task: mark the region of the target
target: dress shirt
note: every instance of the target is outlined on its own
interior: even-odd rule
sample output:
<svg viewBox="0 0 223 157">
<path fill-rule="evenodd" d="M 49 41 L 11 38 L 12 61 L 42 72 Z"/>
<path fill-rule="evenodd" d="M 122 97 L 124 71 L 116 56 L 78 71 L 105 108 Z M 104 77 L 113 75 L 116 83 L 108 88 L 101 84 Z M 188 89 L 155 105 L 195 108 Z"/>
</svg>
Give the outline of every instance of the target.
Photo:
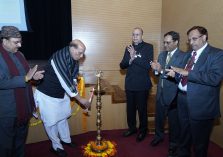
<svg viewBox="0 0 223 157">
<path fill-rule="evenodd" d="M 204 49 L 207 47 L 208 43 L 205 44 L 205 45 L 195 52 L 198 54 L 196 54 L 194 63 L 195 65 L 197 61 Z M 183 86 L 182 87 L 181 81 L 178 86 L 178 88 L 182 91 L 187 91 L 187 85 Z M 192 57 L 194 51 L 192 51 L 191 54 Z M 194 66 L 193 64 L 192 71 Z M 185 68 L 187 66 L 186 64 Z"/>
</svg>

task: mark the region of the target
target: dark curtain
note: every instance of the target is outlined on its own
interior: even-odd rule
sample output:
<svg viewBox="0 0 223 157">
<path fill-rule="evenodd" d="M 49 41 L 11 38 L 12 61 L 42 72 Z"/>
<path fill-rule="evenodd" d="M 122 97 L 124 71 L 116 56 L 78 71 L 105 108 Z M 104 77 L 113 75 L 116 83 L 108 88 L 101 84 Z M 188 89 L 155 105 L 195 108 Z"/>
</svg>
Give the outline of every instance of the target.
<svg viewBox="0 0 223 157">
<path fill-rule="evenodd" d="M 71 0 L 25 0 L 26 11 L 30 27 L 30 31 L 26 32 L 22 32 L 23 40 L 22 48 L 20 49 L 28 60 L 48 60 L 53 53 L 57 50 L 67 45 L 72 39 L 72 33 L 71 10 Z"/>
</svg>

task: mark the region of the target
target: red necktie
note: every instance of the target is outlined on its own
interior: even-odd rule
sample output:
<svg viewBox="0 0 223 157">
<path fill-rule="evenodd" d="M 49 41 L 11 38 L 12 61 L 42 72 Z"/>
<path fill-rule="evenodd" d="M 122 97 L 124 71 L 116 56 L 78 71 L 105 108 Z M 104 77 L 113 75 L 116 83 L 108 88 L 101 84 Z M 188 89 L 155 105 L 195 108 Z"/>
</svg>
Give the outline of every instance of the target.
<svg viewBox="0 0 223 157">
<path fill-rule="evenodd" d="M 192 56 L 188 62 L 185 68 L 185 70 L 190 71 L 191 71 L 192 68 L 194 64 L 195 58 L 195 56 L 198 54 L 194 51 Z M 187 76 L 183 76 L 181 82 L 182 86 L 185 86 L 187 83 Z"/>
</svg>

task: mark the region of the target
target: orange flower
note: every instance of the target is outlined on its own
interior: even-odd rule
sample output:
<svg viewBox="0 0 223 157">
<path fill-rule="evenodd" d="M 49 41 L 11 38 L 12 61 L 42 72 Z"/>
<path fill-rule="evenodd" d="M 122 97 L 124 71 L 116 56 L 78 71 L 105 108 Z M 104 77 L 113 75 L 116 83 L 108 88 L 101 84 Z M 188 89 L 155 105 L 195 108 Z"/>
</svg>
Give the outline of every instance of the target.
<svg viewBox="0 0 223 157">
<path fill-rule="evenodd" d="M 102 145 L 96 145 L 96 142 L 92 141 L 91 141 L 86 145 L 88 146 L 84 146 L 81 148 L 85 149 L 83 151 L 83 153 L 85 157 L 110 157 L 114 156 L 117 152 L 116 147 L 115 149 L 116 144 L 114 142 L 108 141 L 102 141 Z"/>
</svg>

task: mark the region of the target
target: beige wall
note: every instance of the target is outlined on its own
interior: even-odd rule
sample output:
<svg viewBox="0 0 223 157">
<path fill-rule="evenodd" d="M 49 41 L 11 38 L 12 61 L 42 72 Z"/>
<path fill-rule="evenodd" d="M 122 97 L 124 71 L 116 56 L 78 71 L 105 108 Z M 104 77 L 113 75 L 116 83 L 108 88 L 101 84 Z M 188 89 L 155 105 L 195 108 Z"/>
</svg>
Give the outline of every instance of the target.
<svg viewBox="0 0 223 157">
<path fill-rule="evenodd" d="M 93 77 L 96 69 L 104 70 L 104 78 L 108 80 L 111 84 L 116 84 L 124 88 L 124 75 L 121 74 L 119 70 L 119 63 L 122 58 L 124 50 L 126 45 L 130 44 L 131 40 L 131 34 L 132 28 L 139 26 L 144 29 L 144 40 L 153 44 L 155 49 L 155 58 L 157 58 L 158 52 L 163 47 L 159 45 L 162 43 L 162 39 L 161 35 L 168 31 L 173 30 L 180 32 L 182 40 L 180 47 L 184 50 L 186 50 L 186 32 L 192 25 L 203 25 L 209 30 L 209 41 L 212 45 L 223 48 L 223 17 L 223 0 L 217 0 L 165 0 L 113 0 L 108 1 L 102 0 L 72 0 L 72 20 L 73 38 L 78 38 L 82 40 L 86 43 L 87 49 L 86 53 L 87 59 L 81 67 L 81 69 L 86 77 Z M 111 104 L 110 97 L 104 96 L 103 103 L 108 106 L 104 109 L 106 114 L 112 114 L 109 116 L 104 116 L 104 129 L 122 128 L 126 127 L 125 115 L 120 116 L 123 118 L 111 123 L 109 117 L 117 114 L 116 108 L 120 112 L 121 109 L 124 115 L 125 104 Z M 36 127 L 31 127 L 29 132 L 28 143 L 43 140 L 47 138 L 41 124 Z M 223 117 L 220 120 L 220 125 L 215 126 L 212 137 L 211 139 L 223 147 Z M 70 121 L 71 130 L 72 134 L 77 134 L 81 132 L 81 111 L 76 117 L 72 117 Z M 95 122 L 93 116 L 88 122 L 88 130 L 94 130 Z M 113 112 L 108 112 L 111 106 Z M 223 103 L 223 98 L 221 98 L 221 104 Z M 223 90 L 221 90 L 221 95 L 223 94 Z M 115 124 L 114 122 L 119 122 L 119 124 Z M 223 106 L 221 110 L 223 114 Z"/>
<path fill-rule="evenodd" d="M 223 48 L 223 17 L 222 19 L 223 11 L 223 0 L 186 0 L 188 1 L 182 0 L 163 0 L 162 11 L 162 34 L 168 31 L 173 30 L 180 32 L 181 36 L 181 43 L 180 47 L 184 50 L 186 50 L 186 33 L 189 28 L 195 25 L 201 25 L 207 28 L 209 33 L 209 43 L 216 47 Z M 220 124 L 216 125 L 213 132 L 212 136 L 212 140 L 217 143 L 223 147 L 223 118 L 220 119 Z M 223 92 L 221 89 L 221 111 L 223 114 L 223 109 L 222 105 L 223 101 L 223 97 L 222 96 Z"/>
<path fill-rule="evenodd" d="M 199 25 L 204 26 L 208 29 L 209 35 L 209 43 L 216 47 L 223 48 L 223 43 L 222 45 L 223 37 L 223 17 L 222 19 L 223 11 L 223 1 L 221 0 L 186 0 L 188 1 L 182 0 L 163 0 L 162 11 L 162 34 L 163 34 L 168 31 L 173 30 L 180 32 L 181 38 L 181 45 L 180 47 L 184 50 L 186 50 L 186 33 L 188 29 L 195 25 Z"/>
<path fill-rule="evenodd" d="M 85 75 L 92 75 L 93 71 L 98 69 L 103 70 L 104 76 L 111 84 L 115 84 L 119 85 L 123 88 L 124 79 L 124 75 L 121 75 L 119 69 L 119 64 L 123 56 L 125 47 L 131 43 L 131 36 L 133 28 L 137 26 L 144 28 L 144 40 L 153 44 L 156 54 L 159 49 L 160 42 L 161 24 L 161 12 L 162 0 L 138 0 L 137 2 L 134 0 L 91 0 L 93 1 L 85 0 L 72 0 L 72 22 L 73 38 L 78 38 L 84 41 L 87 47 L 86 54 L 87 57 L 81 69 L 83 70 Z"/>
<path fill-rule="evenodd" d="M 87 48 L 86 53 L 86 59 L 80 68 L 84 75 L 87 83 L 95 79 L 95 70 L 102 70 L 104 75 L 102 78 L 108 80 L 110 84 L 120 85 L 121 88 L 124 88 L 124 79 L 125 75 L 121 74 L 119 64 L 123 56 L 125 47 L 131 43 L 131 36 L 133 28 L 137 26 L 142 27 L 144 31 L 144 40 L 153 44 L 156 56 L 159 49 L 161 30 L 161 14 L 162 0 L 137 0 L 139 1 L 132 0 L 72 0 L 72 21 L 73 39 L 78 38 L 82 40 L 86 45 Z M 111 102 L 111 96 L 106 95 L 102 97 L 102 103 L 104 106 L 102 109 L 103 122 L 102 129 L 118 129 L 127 128 L 126 119 L 125 103 L 113 104 Z M 47 138 L 43 126 L 40 124 L 30 128 L 27 143 L 31 143 L 48 139 Z M 82 111 L 79 111 L 77 115 L 72 117 L 69 121 L 72 135 L 83 133 L 83 118 Z M 92 116 L 87 118 L 87 131 L 96 130 L 95 114 L 95 101 L 94 99 L 91 114 Z M 32 119 L 32 123 L 35 124 L 39 120 Z"/>
</svg>

